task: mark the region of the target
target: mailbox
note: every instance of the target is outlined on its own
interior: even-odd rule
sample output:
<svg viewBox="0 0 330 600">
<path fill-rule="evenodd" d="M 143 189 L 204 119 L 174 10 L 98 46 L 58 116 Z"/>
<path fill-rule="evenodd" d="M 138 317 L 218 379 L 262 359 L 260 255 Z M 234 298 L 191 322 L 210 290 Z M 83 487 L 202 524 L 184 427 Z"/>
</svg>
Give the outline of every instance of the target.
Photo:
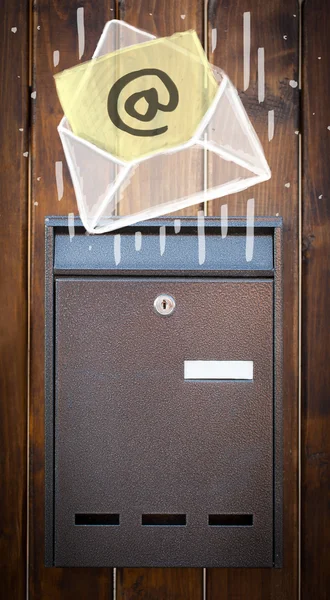
<svg viewBox="0 0 330 600">
<path fill-rule="evenodd" d="M 253 259 L 246 261 L 246 219 L 229 219 L 227 235 L 221 235 L 221 219 L 206 217 L 202 232 L 193 218 L 152 220 L 119 230 L 114 234 L 88 236 L 78 219 L 75 223 L 75 236 L 69 234 L 66 218 L 46 218 L 46 473 L 45 486 L 46 566 L 115 567 L 281 567 L 282 558 L 282 284 L 281 219 L 255 219 Z"/>
</svg>

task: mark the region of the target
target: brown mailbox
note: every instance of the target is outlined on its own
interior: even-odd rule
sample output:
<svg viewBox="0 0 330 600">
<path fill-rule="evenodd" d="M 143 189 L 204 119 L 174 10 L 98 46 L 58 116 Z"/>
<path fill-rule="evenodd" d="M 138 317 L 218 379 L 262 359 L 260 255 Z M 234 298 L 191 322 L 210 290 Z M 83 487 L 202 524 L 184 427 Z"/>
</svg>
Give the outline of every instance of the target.
<svg viewBox="0 0 330 600">
<path fill-rule="evenodd" d="M 180 228 L 173 218 L 144 222 L 112 234 L 88 236 L 77 219 L 74 238 L 70 237 L 65 219 L 49 217 L 46 221 L 46 565 L 51 566 L 166 567 L 265 567 L 282 566 L 282 406 L 281 379 L 282 342 L 281 219 L 256 219 L 252 260 L 246 261 L 246 223 L 243 218 L 229 220 L 227 237 L 221 237 L 221 219 L 205 219 L 204 260 L 200 260 L 196 219 L 181 219 Z M 160 247 L 160 226 L 163 238 Z"/>
</svg>

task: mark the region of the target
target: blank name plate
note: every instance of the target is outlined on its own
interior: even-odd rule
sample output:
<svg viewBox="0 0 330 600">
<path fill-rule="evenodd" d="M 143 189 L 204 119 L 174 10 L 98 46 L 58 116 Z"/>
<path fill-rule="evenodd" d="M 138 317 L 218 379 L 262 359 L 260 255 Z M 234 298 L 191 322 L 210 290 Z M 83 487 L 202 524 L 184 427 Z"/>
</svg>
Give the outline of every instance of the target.
<svg viewBox="0 0 330 600">
<path fill-rule="evenodd" d="M 184 363 L 184 379 L 193 380 L 253 380 L 253 361 L 217 361 L 211 360 L 207 361 L 199 360 L 186 360 Z"/>
</svg>

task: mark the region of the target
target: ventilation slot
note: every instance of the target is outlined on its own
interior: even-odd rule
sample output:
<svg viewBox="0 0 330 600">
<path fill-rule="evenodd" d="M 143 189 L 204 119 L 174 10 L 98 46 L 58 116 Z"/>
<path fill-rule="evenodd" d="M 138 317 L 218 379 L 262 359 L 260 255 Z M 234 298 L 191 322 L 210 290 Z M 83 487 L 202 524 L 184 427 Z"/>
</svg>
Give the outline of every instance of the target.
<svg viewBox="0 0 330 600">
<path fill-rule="evenodd" d="M 253 526 L 253 514 L 210 514 L 208 521 L 209 526 Z"/>
<path fill-rule="evenodd" d="M 147 526 L 186 526 L 186 514 L 142 514 L 142 525 Z"/>
<path fill-rule="evenodd" d="M 103 514 L 87 513 L 85 514 L 75 514 L 75 525 L 88 525 L 109 526 L 118 526 L 120 523 L 120 514 Z"/>
</svg>

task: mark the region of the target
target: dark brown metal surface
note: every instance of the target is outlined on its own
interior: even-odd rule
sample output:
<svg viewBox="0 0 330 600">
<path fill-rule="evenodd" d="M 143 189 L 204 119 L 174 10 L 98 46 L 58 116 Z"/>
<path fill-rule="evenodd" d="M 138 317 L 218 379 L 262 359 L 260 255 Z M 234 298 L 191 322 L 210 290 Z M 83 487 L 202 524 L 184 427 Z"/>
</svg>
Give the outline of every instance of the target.
<svg viewBox="0 0 330 600">
<path fill-rule="evenodd" d="M 60 565 L 177 566 L 227 565 L 248 566 L 271 566 L 273 562 L 273 459 L 272 452 L 273 418 L 273 281 L 201 281 L 179 282 L 172 280 L 65 280 L 56 281 L 56 430 L 55 453 L 55 562 Z M 254 381 L 184 381 L 183 367 L 185 360 L 254 360 Z M 215 530 L 207 524 L 210 513 L 251 513 L 254 517 L 253 527 L 219 527 Z M 120 513 L 120 527 L 74 526 L 75 513 Z M 187 514 L 186 527 L 142 527 L 142 513 Z M 170 293 L 176 300 L 177 308 L 170 318 L 161 318 L 153 312 L 153 300 L 162 292 Z"/>
<path fill-rule="evenodd" d="M 55 407 L 49 402 L 46 423 L 48 456 L 47 531 L 54 524 L 54 541 L 48 540 L 47 563 L 59 566 L 248 566 L 270 567 L 281 562 L 281 293 L 276 277 L 280 277 L 280 236 L 275 235 L 275 278 L 232 277 L 176 277 L 120 276 L 55 276 L 55 337 L 51 335 L 52 312 L 48 312 L 48 342 L 55 345 Z M 254 376 L 253 381 L 190 381 L 184 379 L 184 360 L 253 360 Z M 158 316 L 153 309 L 153 301 L 162 292 L 175 297 L 176 309 L 170 317 Z M 58 228 L 48 227 L 47 305 L 52 307 L 52 233 Z M 52 394 L 52 353 L 48 350 L 48 400 Z M 274 395 L 274 376 L 280 385 Z M 54 447 L 51 440 L 51 427 L 55 432 Z M 50 507 L 54 485 L 54 508 Z"/>
</svg>

